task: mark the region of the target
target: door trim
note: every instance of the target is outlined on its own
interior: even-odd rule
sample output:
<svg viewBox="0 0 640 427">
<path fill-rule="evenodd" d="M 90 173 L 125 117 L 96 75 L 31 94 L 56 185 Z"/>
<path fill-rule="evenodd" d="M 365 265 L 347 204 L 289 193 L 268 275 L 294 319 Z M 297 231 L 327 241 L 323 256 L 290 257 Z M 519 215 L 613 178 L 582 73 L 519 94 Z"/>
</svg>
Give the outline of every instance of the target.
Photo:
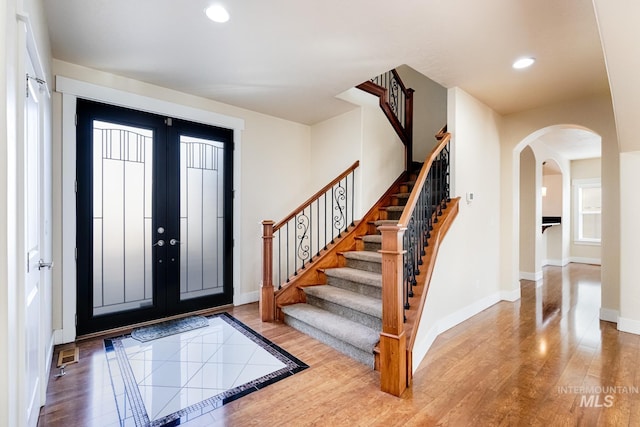
<svg viewBox="0 0 640 427">
<path fill-rule="evenodd" d="M 75 124 L 76 102 L 78 97 L 191 121 L 219 127 L 225 127 L 234 131 L 233 178 L 235 195 L 233 206 L 235 216 L 242 219 L 241 201 L 241 139 L 244 128 L 244 119 L 137 94 L 64 77 L 56 76 L 56 90 L 62 93 L 62 131 L 61 146 L 55 147 L 62 153 L 61 188 L 57 198 L 61 198 L 62 238 L 62 250 L 60 262 L 62 266 L 63 299 L 62 304 L 62 329 L 55 331 L 55 344 L 73 342 L 76 337 L 76 312 L 77 294 L 75 250 L 76 240 L 75 170 L 76 160 L 76 129 Z M 240 267 L 240 256 L 242 252 L 241 221 L 234 221 L 233 236 L 236 243 L 233 249 L 233 275 L 234 305 L 254 301 L 254 295 L 240 294 L 240 283 L 242 283 L 242 271 Z M 157 92 L 161 93 L 167 89 L 157 87 Z"/>
</svg>

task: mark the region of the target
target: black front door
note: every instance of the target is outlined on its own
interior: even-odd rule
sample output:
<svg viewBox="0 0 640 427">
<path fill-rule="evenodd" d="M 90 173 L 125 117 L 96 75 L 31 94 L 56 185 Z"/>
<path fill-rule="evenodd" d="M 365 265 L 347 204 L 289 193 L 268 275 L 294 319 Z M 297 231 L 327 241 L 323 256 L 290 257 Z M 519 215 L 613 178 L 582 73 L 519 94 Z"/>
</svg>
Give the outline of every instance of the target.
<svg viewBox="0 0 640 427">
<path fill-rule="evenodd" d="M 196 310 L 232 303 L 232 223 L 233 131 L 84 100 L 78 100 L 77 153 L 77 231 L 78 335 Z"/>
</svg>

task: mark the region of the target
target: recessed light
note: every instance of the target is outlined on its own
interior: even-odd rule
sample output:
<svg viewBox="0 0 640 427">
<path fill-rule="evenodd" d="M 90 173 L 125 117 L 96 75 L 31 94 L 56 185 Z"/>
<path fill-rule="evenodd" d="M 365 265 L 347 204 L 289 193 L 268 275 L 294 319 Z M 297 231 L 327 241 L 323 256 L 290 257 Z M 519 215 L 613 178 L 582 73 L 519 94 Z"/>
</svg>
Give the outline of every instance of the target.
<svg viewBox="0 0 640 427">
<path fill-rule="evenodd" d="M 521 69 L 526 68 L 530 66 L 535 62 L 535 58 L 531 57 L 524 57 L 526 58 L 521 58 L 515 61 L 512 65 L 514 69 Z"/>
<path fill-rule="evenodd" d="M 205 12 L 208 18 L 215 22 L 219 23 L 223 23 L 227 22 L 230 18 L 228 11 L 220 4 L 215 4 L 207 8 Z"/>
</svg>

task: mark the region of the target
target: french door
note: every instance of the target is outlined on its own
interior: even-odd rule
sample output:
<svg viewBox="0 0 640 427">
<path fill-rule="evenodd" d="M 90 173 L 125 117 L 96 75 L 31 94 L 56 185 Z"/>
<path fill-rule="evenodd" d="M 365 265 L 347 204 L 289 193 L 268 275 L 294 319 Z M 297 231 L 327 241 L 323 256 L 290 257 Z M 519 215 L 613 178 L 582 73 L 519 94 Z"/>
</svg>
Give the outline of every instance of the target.
<svg viewBox="0 0 640 427">
<path fill-rule="evenodd" d="M 233 131 L 84 100 L 77 100 L 77 231 L 78 335 L 196 310 L 232 303 L 232 264 Z"/>
</svg>

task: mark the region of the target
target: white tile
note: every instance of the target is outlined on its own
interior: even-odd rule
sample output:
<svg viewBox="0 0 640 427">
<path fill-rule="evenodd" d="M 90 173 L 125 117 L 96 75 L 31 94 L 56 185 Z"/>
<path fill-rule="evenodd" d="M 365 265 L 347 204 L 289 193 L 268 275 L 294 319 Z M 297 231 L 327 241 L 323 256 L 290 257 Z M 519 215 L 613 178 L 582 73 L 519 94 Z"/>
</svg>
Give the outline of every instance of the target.
<svg viewBox="0 0 640 427">
<path fill-rule="evenodd" d="M 258 346 L 257 345 L 247 337 L 240 332 L 234 329 L 233 333 L 229 334 L 227 338 L 225 339 L 224 344 L 227 345 L 235 345 L 233 344 L 242 345 L 248 345 L 250 344 Z"/>
<path fill-rule="evenodd" d="M 208 362 L 222 364 L 246 364 L 251 358 L 258 347 L 254 344 L 246 345 L 231 345 L 226 343 L 220 347 L 216 353 L 212 355 Z"/>
<path fill-rule="evenodd" d="M 184 387 L 189 381 L 201 368 L 203 364 L 183 361 L 166 361 L 157 366 L 147 375 L 137 383 L 144 386 L 179 387 Z"/>
<path fill-rule="evenodd" d="M 183 388 L 180 392 L 173 400 L 179 400 L 180 409 L 186 408 L 204 401 L 225 391 L 224 389 L 193 388 Z"/>
<path fill-rule="evenodd" d="M 157 387 L 139 386 L 140 393 L 146 410 L 149 417 L 152 421 L 160 417 L 157 415 L 164 410 L 168 403 L 172 401 L 176 395 L 180 392 L 180 388 L 174 387 Z M 167 413 L 171 413 L 182 408 L 179 408 Z"/>
<path fill-rule="evenodd" d="M 262 377 L 278 370 L 281 369 L 273 366 L 261 365 L 246 365 L 240 374 L 236 379 L 233 385 L 235 387 L 240 386 L 244 384 Z"/>
<path fill-rule="evenodd" d="M 193 341 L 186 344 L 180 351 L 181 356 L 181 360 L 186 360 L 192 362 L 206 363 L 219 349 L 223 344 L 221 343 L 204 343 L 199 341 L 193 342 Z"/>
<path fill-rule="evenodd" d="M 248 364 L 262 365 L 266 365 L 278 367 L 278 369 L 286 367 L 286 365 L 268 352 L 262 348 L 257 348 L 250 359 L 249 358 Z"/>
<path fill-rule="evenodd" d="M 152 421 L 211 398 L 232 388 L 237 387 L 286 367 L 286 365 L 218 316 L 208 320 L 210 326 L 144 343 L 130 338 L 122 340 L 133 373 L 149 417 Z M 119 407 L 127 407 L 128 403 L 118 402 Z M 131 412 L 128 407 L 126 413 L 131 417 Z"/>
<path fill-rule="evenodd" d="M 187 388 L 218 389 L 226 390 L 233 387 L 237 378 L 241 372 L 244 366 L 242 365 L 236 365 L 212 363 L 205 363 L 200 371 L 198 371 L 186 385 Z"/>
<path fill-rule="evenodd" d="M 183 343 L 177 342 L 154 341 L 146 343 L 145 347 L 138 352 L 130 356 L 129 359 L 136 360 L 157 360 L 161 361 L 172 360 L 180 360 L 179 350 L 183 347 Z"/>
</svg>

